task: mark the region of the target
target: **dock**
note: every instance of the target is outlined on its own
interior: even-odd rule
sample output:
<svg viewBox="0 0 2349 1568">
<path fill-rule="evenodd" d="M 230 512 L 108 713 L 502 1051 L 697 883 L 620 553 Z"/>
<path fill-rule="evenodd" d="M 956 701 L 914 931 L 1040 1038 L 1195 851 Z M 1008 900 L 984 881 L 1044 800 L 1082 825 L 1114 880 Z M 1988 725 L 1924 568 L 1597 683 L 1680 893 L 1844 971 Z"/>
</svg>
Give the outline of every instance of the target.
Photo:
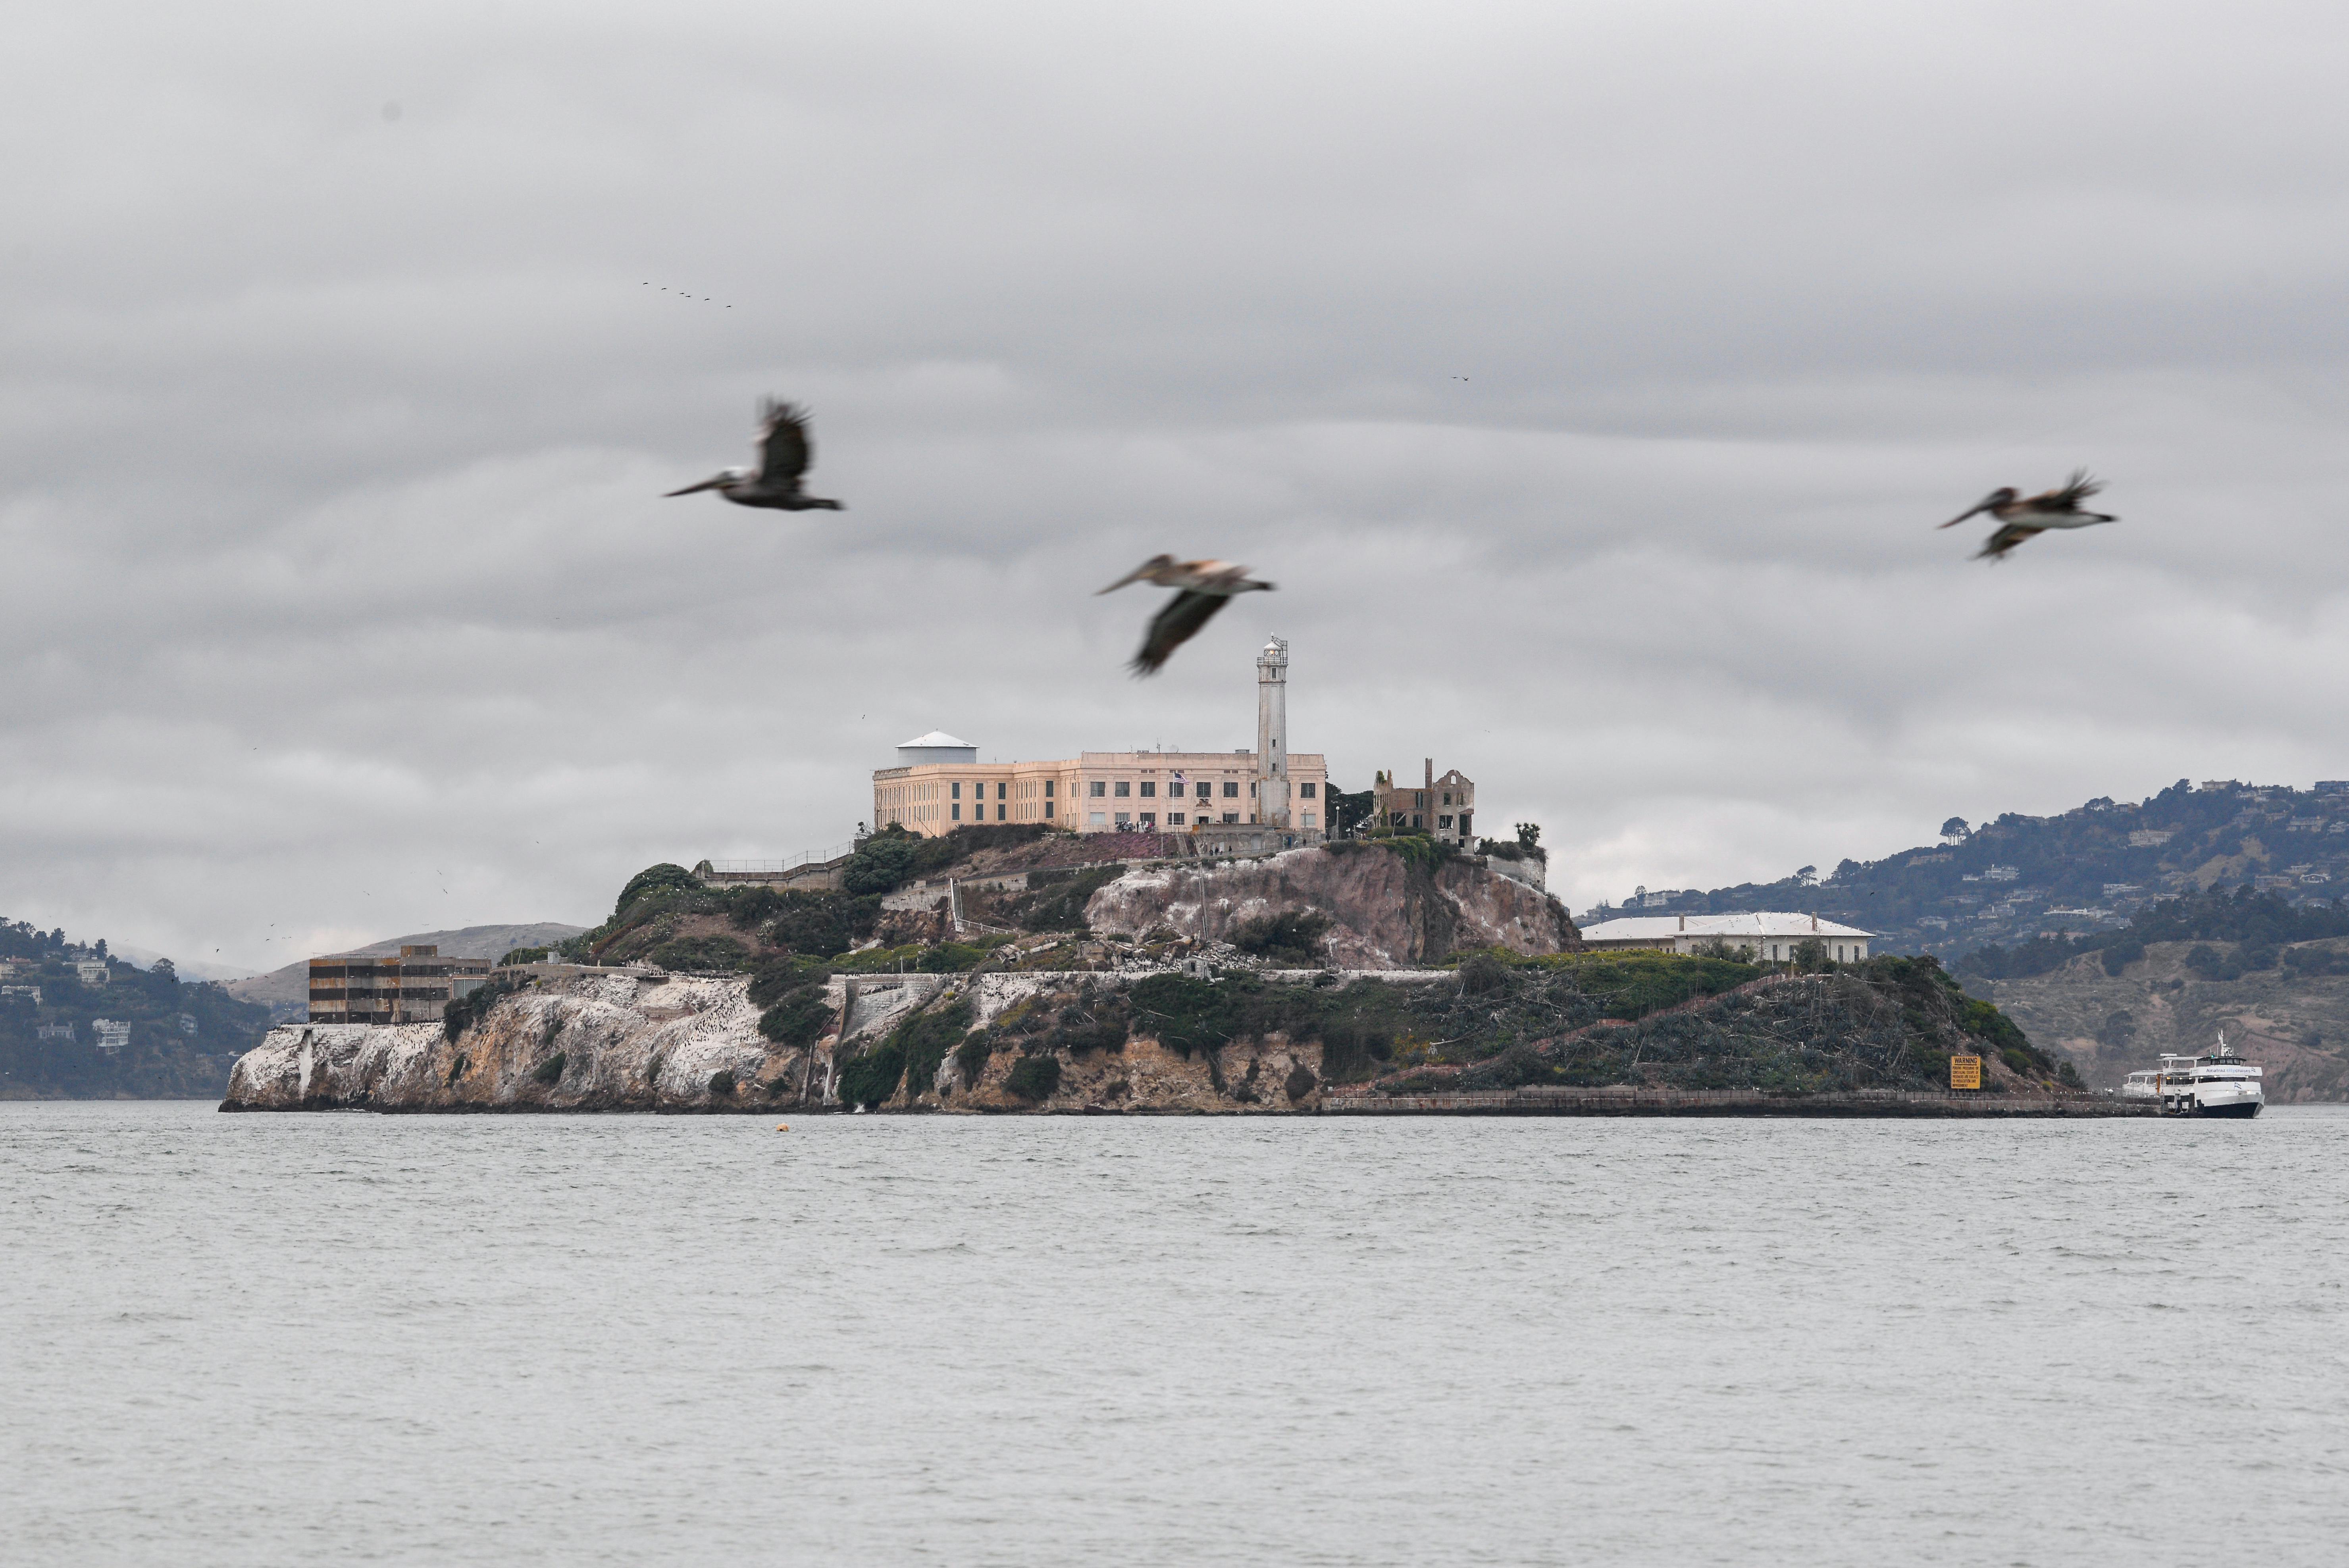
<svg viewBox="0 0 2349 1568">
<path fill-rule="evenodd" d="M 1942 1091 L 1860 1090 L 1797 1095 L 1748 1089 L 1688 1090 L 1616 1086 L 1588 1088 L 1532 1086 L 1507 1090 L 1379 1094 L 1337 1091 L 1324 1095 L 1319 1109 L 1321 1115 L 1413 1116 L 1661 1116 L 1995 1119 L 2105 1118 L 2155 1115 L 2156 1104 L 2088 1093 L 2053 1096 Z"/>
</svg>

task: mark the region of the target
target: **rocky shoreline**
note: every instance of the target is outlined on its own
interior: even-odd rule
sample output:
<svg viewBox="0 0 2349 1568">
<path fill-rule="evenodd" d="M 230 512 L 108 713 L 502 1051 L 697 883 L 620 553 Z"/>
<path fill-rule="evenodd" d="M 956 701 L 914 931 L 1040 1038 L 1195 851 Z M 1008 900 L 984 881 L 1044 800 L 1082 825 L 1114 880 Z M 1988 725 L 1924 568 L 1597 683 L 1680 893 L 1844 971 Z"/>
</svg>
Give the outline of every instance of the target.
<svg viewBox="0 0 2349 1568">
<path fill-rule="evenodd" d="M 958 1114 L 2100 1114 L 2012 1050 L 1986 1058 L 1992 1093 L 1961 1098 L 1929 1093 L 1951 1050 L 1981 1049 L 1960 1015 L 1918 1023 L 1947 986 L 1896 991 L 1860 974 L 1764 975 L 1694 959 L 1644 959 L 1630 992 L 1605 960 L 1563 957 L 1514 970 L 1485 957 L 1455 969 L 1239 971 L 1143 965 L 1111 971 L 826 975 L 762 1012 L 746 975 L 542 973 L 490 1003 L 451 1037 L 444 1026 L 281 1025 L 234 1065 L 223 1111 L 775 1113 L 857 1109 Z"/>
</svg>

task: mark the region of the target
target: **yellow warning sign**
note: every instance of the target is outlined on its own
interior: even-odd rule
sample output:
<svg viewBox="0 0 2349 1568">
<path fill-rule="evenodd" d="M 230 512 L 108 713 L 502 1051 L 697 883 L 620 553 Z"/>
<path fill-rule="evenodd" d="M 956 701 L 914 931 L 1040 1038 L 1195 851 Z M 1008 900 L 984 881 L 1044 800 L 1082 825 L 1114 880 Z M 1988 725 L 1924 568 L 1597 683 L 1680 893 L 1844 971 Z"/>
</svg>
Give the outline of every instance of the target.
<svg viewBox="0 0 2349 1568">
<path fill-rule="evenodd" d="M 1950 1061 L 1950 1086 L 1952 1090 L 1977 1090 L 1981 1088 L 1982 1059 L 1980 1055 L 1952 1055 Z"/>
</svg>

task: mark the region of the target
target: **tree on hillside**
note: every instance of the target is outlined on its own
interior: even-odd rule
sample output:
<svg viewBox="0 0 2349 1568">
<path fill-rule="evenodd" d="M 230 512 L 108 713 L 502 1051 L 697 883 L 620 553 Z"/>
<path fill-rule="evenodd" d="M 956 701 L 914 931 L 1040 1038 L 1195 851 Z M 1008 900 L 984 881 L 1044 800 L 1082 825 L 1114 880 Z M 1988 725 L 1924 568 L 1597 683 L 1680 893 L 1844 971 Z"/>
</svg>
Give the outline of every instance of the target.
<svg viewBox="0 0 2349 1568">
<path fill-rule="evenodd" d="M 1329 793 L 1328 803 L 1329 827 L 1333 836 L 1343 837 L 1350 835 L 1370 820 L 1373 806 L 1373 791 L 1342 792 L 1332 787 Z"/>
<path fill-rule="evenodd" d="M 1963 817 L 1953 816 L 1942 823 L 1940 833 L 1944 843 L 1953 844 L 1962 841 L 1969 834 L 1971 829 Z"/>
</svg>

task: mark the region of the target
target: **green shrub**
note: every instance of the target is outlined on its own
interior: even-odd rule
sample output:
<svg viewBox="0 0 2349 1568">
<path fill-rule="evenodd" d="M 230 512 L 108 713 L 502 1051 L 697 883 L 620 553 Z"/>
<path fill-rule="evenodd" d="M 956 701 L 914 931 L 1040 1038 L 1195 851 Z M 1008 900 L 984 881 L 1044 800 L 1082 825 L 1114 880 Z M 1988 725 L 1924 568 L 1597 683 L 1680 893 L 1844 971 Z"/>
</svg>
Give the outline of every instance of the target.
<svg viewBox="0 0 2349 1568">
<path fill-rule="evenodd" d="M 1006 918 L 1030 933 L 1085 931 L 1084 912 L 1092 895 L 1125 872 L 1123 864 L 1110 864 L 1030 874 L 1029 891 L 1007 900 L 1002 906 Z"/>
<path fill-rule="evenodd" d="M 660 863 L 636 873 L 625 886 L 616 903 L 613 917 L 616 922 L 623 918 L 638 899 L 652 894 L 673 892 L 699 892 L 703 884 L 688 871 L 673 863 Z"/>
<path fill-rule="evenodd" d="M 672 939 L 656 947 L 647 955 L 652 963 L 672 971 L 724 971 L 746 968 L 751 954 L 744 944 L 731 936 L 711 934 L 696 937 Z"/>
<path fill-rule="evenodd" d="M 1006 1086 L 1009 1092 L 1031 1102 L 1041 1101 L 1056 1091 L 1061 1078 L 1061 1066 L 1057 1057 L 1050 1055 L 1030 1055 L 1022 1057 L 1014 1065 L 1007 1078 Z"/>
<path fill-rule="evenodd" d="M 736 1092 L 737 1085 L 736 1076 L 731 1069 L 719 1069 L 712 1074 L 708 1081 L 708 1092 L 711 1098 L 725 1098 L 732 1096 Z"/>
<path fill-rule="evenodd" d="M 2349 972 L 2349 955 L 2335 954 L 2321 948 L 2300 947 L 2284 951 L 2281 960 L 2287 978 L 2298 978 Z"/>
<path fill-rule="evenodd" d="M 891 1041 L 850 1060 L 840 1070 L 837 1081 L 838 1095 L 843 1106 L 874 1108 L 884 1103 L 895 1095 L 905 1074 L 905 1052 L 892 1037 Z"/>
<path fill-rule="evenodd" d="M 1373 835 L 1373 841 L 1398 855 L 1408 866 L 1433 875 L 1447 859 L 1456 858 L 1457 851 L 1423 831 Z"/>
<path fill-rule="evenodd" d="M 1518 968 L 1568 974 L 1581 992 L 1604 1005 L 1608 1016 L 1631 1020 L 1701 996 L 1718 995 L 1759 977 L 1761 970 L 1753 965 L 1722 959 L 1652 952 L 1628 951 L 1551 955 L 1526 961 Z"/>
<path fill-rule="evenodd" d="M 954 1055 L 965 1080 L 968 1084 L 976 1084 L 993 1051 L 994 1043 L 988 1031 L 982 1030 L 972 1034 L 955 1048 Z"/>
<path fill-rule="evenodd" d="M 1079 1056 L 1100 1050 L 1123 1052 L 1128 1038 L 1128 1011 L 1122 1006 L 1109 1009 L 1105 1016 L 1091 1016 L 1074 1007 L 1065 1008 L 1047 1040 L 1048 1047 Z"/>
<path fill-rule="evenodd" d="M 499 960 L 499 966 L 502 967 L 545 962 L 553 950 L 545 946 L 533 947 L 520 947 L 511 950 Z"/>
<path fill-rule="evenodd" d="M 1350 1014 L 1332 1018 L 1320 1029 L 1323 1071 L 1331 1079 L 1343 1079 L 1360 1073 L 1372 1062 L 1385 1062 L 1392 1059 L 1395 1047 L 1395 1027 L 1391 1020 Z"/>
<path fill-rule="evenodd" d="M 560 1080 L 567 1060 L 567 1053 L 557 1053 L 537 1068 L 531 1076 L 539 1084 L 552 1086 Z"/>
<path fill-rule="evenodd" d="M 1460 992 L 1466 995 L 1480 995 L 1507 988 L 1510 982 L 1509 968 L 1491 954 L 1480 954 L 1470 958 L 1459 967 Z"/>
<path fill-rule="evenodd" d="M 852 895 L 875 895 L 887 892 L 914 874 L 913 867 L 921 841 L 908 830 L 892 825 L 873 835 L 858 847 L 843 872 L 843 890 Z"/>
<path fill-rule="evenodd" d="M 834 1011 L 824 985 L 815 983 L 787 994 L 761 1014 L 758 1027 L 762 1037 L 781 1047 L 795 1048 L 809 1047 L 821 1038 L 833 1021 Z"/>
<path fill-rule="evenodd" d="M 2240 978 L 2244 969 L 2240 959 L 2230 954 L 2223 954 L 2208 944 L 2197 944 L 2185 954 L 2182 967 L 2198 978 L 2209 981 L 2230 981 Z"/>
<path fill-rule="evenodd" d="M 751 930 L 776 913 L 781 906 L 782 896 L 779 891 L 762 884 L 751 884 L 723 889 L 719 895 L 720 903 L 730 921 L 740 929 Z"/>
<path fill-rule="evenodd" d="M 959 827 L 938 838 L 922 838 L 896 825 L 888 826 L 864 841 L 843 871 L 843 891 L 854 895 L 881 894 L 909 880 L 936 872 L 983 850 L 1029 843 L 1055 830 L 1042 824 L 973 824 Z"/>
<path fill-rule="evenodd" d="M 858 897 L 841 892 L 795 890 L 773 895 L 765 927 L 772 943 L 798 953 L 829 958 L 846 953 L 871 935 L 878 923 L 881 903 L 877 895 Z"/>
<path fill-rule="evenodd" d="M 755 1006 L 771 1006 L 785 995 L 811 985 L 820 985 L 832 977 L 832 968 L 822 963 L 794 954 L 766 960 L 753 973 L 748 990 L 748 998 Z"/>
<path fill-rule="evenodd" d="M 904 1065 L 904 1076 L 910 1094 L 918 1095 L 930 1089 L 947 1052 L 962 1040 L 970 1025 L 973 1011 L 967 1001 L 958 1000 L 941 1009 L 919 1015 L 899 1026 L 891 1037 L 891 1046 L 900 1053 Z"/>
<path fill-rule="evenodd" d="M 1154 975 L 1136 984 L 1129 993 L 1139 1027 L 1186 1059 L 1196 1050 L 1212 1050 L 1232 1041 L 1240 1022 L 1242 991 L 1237 982 L 1210 982 L 1176 975 Z"/>
<path fill-rule="evenodd" d="M 2146 947 L 2143 942 L 2131 937 L 2125 939 L 2104 950 L 2101 958 L 2102 968 L 2108 976 L 2118 977 L 2123 974 L 2127 965 L 2140 960 L 2145 956 Z"/>
</svg>

